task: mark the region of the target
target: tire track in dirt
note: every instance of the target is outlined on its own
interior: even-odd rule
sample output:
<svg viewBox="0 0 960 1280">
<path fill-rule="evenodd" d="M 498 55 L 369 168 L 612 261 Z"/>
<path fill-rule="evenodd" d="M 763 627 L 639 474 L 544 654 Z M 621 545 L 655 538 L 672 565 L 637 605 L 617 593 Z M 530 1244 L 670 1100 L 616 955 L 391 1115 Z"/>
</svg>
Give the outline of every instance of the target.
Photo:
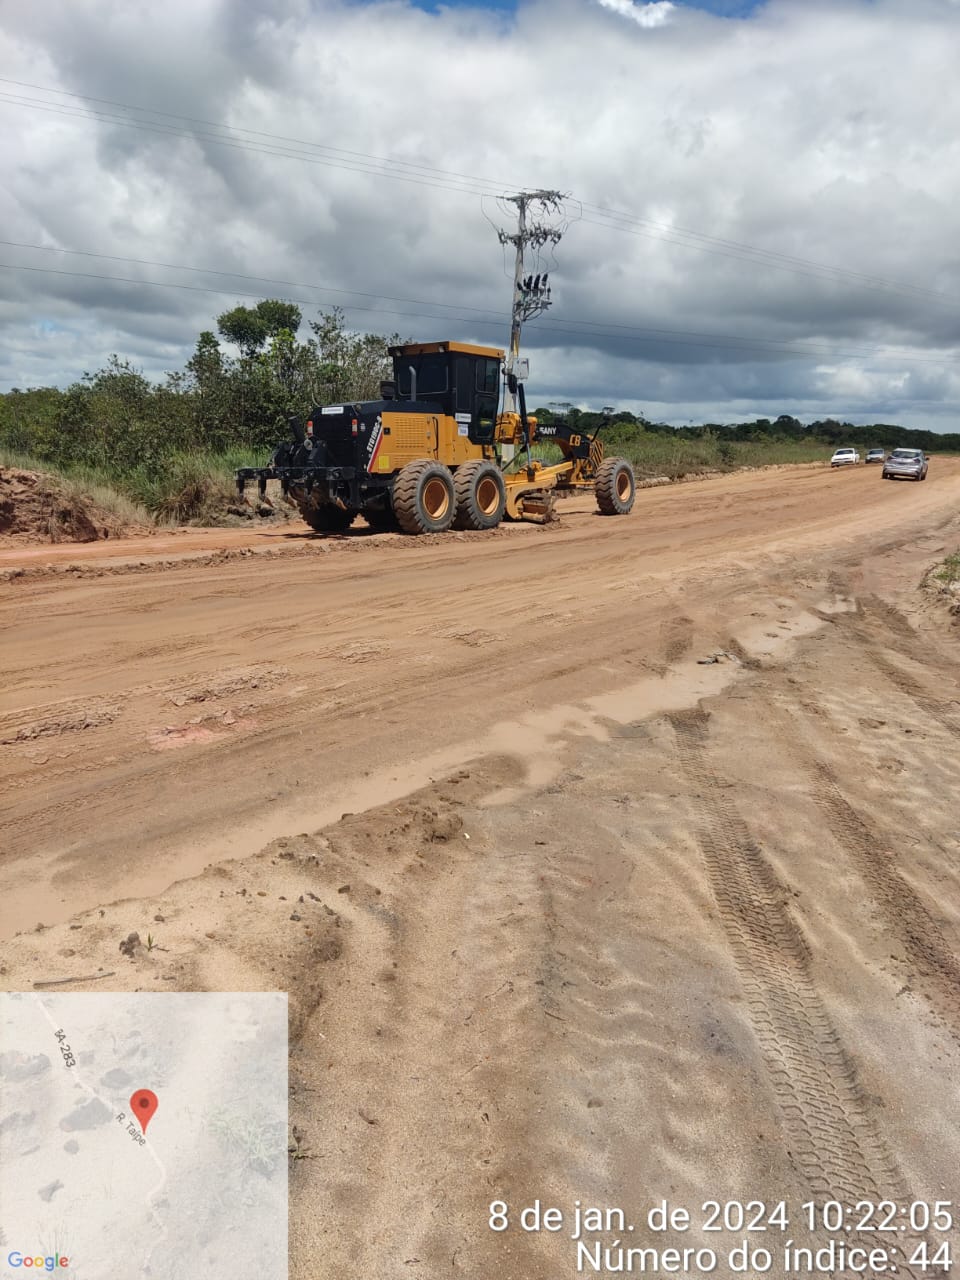
<svg viewBox="0 0 960 1280">
<path fill-rule="evenodd" d="M 760 691 L 764 718 L 772 722 L 779 720 L 778 740 L 788 744 L 795 766 L 812 780 L 809 789 L 815 804 L 823 810 L 830 836 L 847 852 L 891 937 L 896 938 L 922 978 L 920 988 L 930 1006 L 960 1043 L 960 962 L 927 906 L 898 869 L 889 836 L 884 838 L 877 823 L 854 807 L 844 794 L 834 769 L 820 757 L 810 735 L 814 726 L 822 730 L 825 713 L 821 703 L 812 708 L 801 703 L 802 715 L 811 723 L 809 728 L 769 691 Z"/>
<path fill-rule="evenodd" d="M 795 1164 L 814 1196 L 855 1202 L 862 1197 L 890 1197 L 901 1203 L 908 1193 L 896 1161 L 875 1125 L 853 1064 L 819 994 L 811 972 L 811 954 L 804 935 L 789 908 L 792 892 L 782 883 L 753 837 L 708 759 L 708 714 L 701 709 L 670 715 L 684 772 L 697 791 L 703 808 L 703 821 L 698 838 L 710 883 L 744 989 L 750 1016 L 779 1106 L 785 1135 Z"/>
<path fill-rule="evenodd" d="M 678 615 L 671 619 L 662 628 L 661 637 L 665 662 L 668 666 L 683 659 L 691 651 L 693 639 L 693 620 L 684 615 Z"/>
<path fill-rule="evenodd" d="M 927 908 L 896 867 L 893 852 L 888 849 L 877 828 L 847 801 L 830 767 L 821 761 L 812 765 L 816 780 L 815 795 L 828 820 L 831 834 L 850 854 L 886 923 L 924 977 L 923 991 L 932 1007 L 947 1023 L 954 1037 L 960 1042 L 960 964 L 938 925 Z"/>
<path fill-rule="evenodd" d="M 643 915 L 631 906 L 630 884 L 639 870 L 635 850 L 599 827 L 585 850 L 567 848 L 545 860 L 538 876 L 542 922 L 538 979 L 541 1009 L 553 1022 L 549 1076 L 550 1126 L 541 1133 L 545 1167 L 562 1176 L 561 1202 L 601 1202 L 605 1195 L 621 1201 L 640 1200 L 653 1189 L 639 1180 L 633 1155 L 638 1147 L 655 1148 L 659 1184 L 702 1190 L 702 1169 L 691 1116 L 690 1077 L 696 1059 L 689 1046 L 681 1046 L 675 1025 L 668 1028 L 657 1002 L 662 991 L 648 966 L 652 949 L 636 946 L 644 940 Z M 660 852 L 682 877 L 682 857 L 666 846 Z M 651 1115 L 649 1067 L 656 1063 L 657 1103 Z M 656 1246 L 656 1239 L 638 1224 L 634 1243 Z"/>
<path fill-rule="evenodd" d="M 512 1274 L 543 1280 L 553 1276 L 536 1237 L 512 1235 L 509 1243 L 486 1228 L 489 1202 L 535 1195 L 543 1172 L 535 1165 L 537 1070 L 553 1025 L 536 1005 L 539 988 L 528 980 L 540 928 L 535 871 L 521 859 L 489 848 L 479 827 L 464 832 L 460 806 L 510 780 L 515 765 L 492 762 L 435 789 L 431 796 L 349 818 L 327 831 L 332 856 L 351 878 L 344 901 L 350 917 L 350 987 L 319 1006 L 295 1051 L 294 1066 L 306 1089 L 323 1090 L 329 1077 L 316 1069 L 317 1046 L 350 1073 L 328 1127 L 335 1139 L 318 1165 L 299 1169 L 292 1205 L 298 1236 L 324 1244 L 326 1263 L 338 1274 L 421 1278 L 449 1274 Z M 333 1239 L 315 1214 L 318 1202 L 341 1219 Z M 511 1063 L 510 1088 L 503 1089 L 503 1063 Z M 302 1265 L 292 1276 L 313 1275 Z"/>
<path fill-rule="evenodd" d="M 514 890 L 524 903 L 503 922 L 524 933 L 517 986 L 534 991 L 536 1002 L 527 1017 L 527 1036 L 538 1041 L 532 1065 L 539 1116 L 532 1125 L 539 1174 L 536 1193 L 552 1204 L 640 1203 L 666 1185 L 691 1202 L 709 1192 L 703 1181 L 706 1140 L 702 1120 L 704 1107 L 719 1109 L 742 1087 L 742 1077 L 731 1068 L 740 1050 L 723 1038 L 729 1057 L 713 1060 L 695 1101 L 690 1090 L 691 1074 L 703 1067 L 703 1051 L 717 1053 L 703 1025 L 713 1019 L 709 991 L 682 994 L 665 1014 L 663 1000 L 685 967 L 672 946 L 656 936 L 644 873 L 649 861 L 683 887 L 684 909 L 697 918 L 686 894 L 696 897 L 698 877 L 688 876 L 689 845 L 678 850 L 666 835 L 650 834 L 639 844 L 625 808 L 631 801 L 626 791 L 606 817 L 589 816 L 596 797 L 596 782 L 588 764 L 585 775 L 573 775 L 532 798 L 524 820 L 491 810 L 492 839 L 516 845 L 523 886 Z M 639 1222 L 630 1242 L 656 1247 L 657 1237 Z M 578 838 L 569 839 L 566 816 L 577 812 Z M 569 1274 L 571 1254 L 555 1274 Z"/>
<path fill-rule="evenodd" d="M 891 650 L 901 657 L 930 669 L 937 669 L 947 678 L 956 681 L 956 665 L 936 653 L 934 647 L 915 631 L 906 617 L 893 605 L 872 593 L 856 600 L 856 611 L 848 614 L 822 615 L 825 620 L 837 624 L 855 638 L 868 660 L 886 680 L 912 700 L 918 708 L 933 719 L 955 737 L 960 737 L 960 707 L 956 699 L 947 702 L 934 694 L 900 665 L 890 660 L 887 654 Z"/>
<path fill-rule="evenodd" d="M 960 738 L 960 719 L 957 712 L 952 711 L 949 703 L 945 703 L 926 690 L 921 683 L 899 666 L 889 661 L 887 657 L 870 644 L 868 638 L 863 636 L 867 642 L 864 646 L 865 656 L 883 677 L 900 692 L 908 697 L 923 712 L 934 720 L 954 738 Z"/>
</svg>

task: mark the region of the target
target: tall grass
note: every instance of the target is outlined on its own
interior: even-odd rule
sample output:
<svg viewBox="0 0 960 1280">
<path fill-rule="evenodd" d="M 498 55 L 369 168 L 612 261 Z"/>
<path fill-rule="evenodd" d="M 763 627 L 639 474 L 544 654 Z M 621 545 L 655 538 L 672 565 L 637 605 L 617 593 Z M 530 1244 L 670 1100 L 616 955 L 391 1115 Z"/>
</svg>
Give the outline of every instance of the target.
<svg viewBox="0 0 960 1280">
<path fill-rule="evenodd" d="M 932 575 L 934 579 L 950 586 L 956 583 L 960 583 L 960 549 L 945 559 Z"/>
<path fill-rule="evenodd" d="M 708 435 L 698 438 L 680 438 L 658 433 L 641 432 L 627 439 L 612 433 L 605 440 L 606 455 L 619 454 L 628 458 L 641 478 L 663 476 L 674 479 L 704 471 L 730 471 L 744 467 L 822 461 L 828 460 L 832 451 L 830 446 L 815 442 L 775 440 L 753 441 L 735 441 Z"/>
<path fill-rule="evenodd" d="M 235 470 L 241 467 L 266 465 L 269 454 L 235 448 L 221 452 L 201 451 L 173 453 L 161 462 L 126 470 L 117 465 L 91 466 L 79 464 L 66 465 L 39 461 L 0 447 L 0 465 L 50 473 L 71 493 L 84 497 L 129 525 L 229 524 L 228 508 L 235 502 Z M 832 448 L 824 443 L 769 440 L 740 442 L 709 436 L 691 439 L 632 430 L 619 436 L 615 429 L 603 435 L 607 456 L 625 456 L 633 464 L 639 479 L 659 477 L 675 479 L 705 471 L 731 471 L 744 466 L 827 461 Z M 547 465 L 563 460 L 556 444 L 540 443 L 533 447 L 533 457 Z M 518 453 L 517 466 L 526 454 Z"/>
<path fill-rule="evenodd" d="M 50 463 L 39 463 L 34 459 L 0 446 L 0 467 L 16 468 L 50 475 L 67 497 L 92 504 L 113 516 L 125 526 L 147 526 L 153 523 L 153 515 L 145 504 L 116 485 L 112 478 L 99 469 L 80 466 L 67 469 Z"/>
<path fill-rule="evenodd" d="M 235 472 L 238 467 L 264 465 L 268 457 L 248 450 L 234 449 L 219 453 L 197 451 L 171 454 L 161 465 L 123 470 L 118 466 L 108 465 L 95 467 L 81 464 L 64 465 L 36 460 L 11 450 L 0 448 L 0 466 L 17 467 L 53 475 L 67 492 L 83 496 L 128 524 L 156 524 L 212 523 L 223 522 L 227 509 L 235 500 Z"/>
<path fill-rule="evenodd" d="M 176 453 L 167 458 L 161 468 L 139 468 L 127 473 L 118 472 L 110 475 L 111 481 L 129 493 L 159 520 L 181 523 L 211 523 L 223 518 L 227 508 L 235 501 L 235 472 L 238 467 L 264 465 L 267 459 L 246 451 L 234 449 L 222 453 L 204 452 Z"/>
<path fill-rule="evenodd" d="M 813 441 L 764 440 L 754 441 L 732 441 L 710 435 L 699 438 L 680 438 L 660 433 L 632 431 L 620 434 L 615 429 L 602 433 L 606 456 L 623 456 L 630 461 L 640 479 L 663 477 L 675 479 L 705 471 L 730 471 L 745 467 L 829 461 L 832 446 Z M 563 460 L 559 446 L 548 443 L 533 445 L 532 454 L 534 459 L 550 465 Z M 527 457 L 524 451 L 519 457 L 517 465 Z"/>
</svg>

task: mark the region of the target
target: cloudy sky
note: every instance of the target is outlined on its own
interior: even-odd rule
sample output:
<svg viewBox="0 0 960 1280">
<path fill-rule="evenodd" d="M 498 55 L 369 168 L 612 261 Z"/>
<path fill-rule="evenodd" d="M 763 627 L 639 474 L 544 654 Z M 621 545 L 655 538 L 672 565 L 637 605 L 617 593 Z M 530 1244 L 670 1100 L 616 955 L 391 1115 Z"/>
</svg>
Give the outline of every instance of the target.
<svg viewBox="0 0 960 1280">
<path fill-rule="evenodd" d="M 352 327 L 424 340 L 446 336 L 504 346 L 508 338 L 511 264 L 495 233 L 511 218 L 503 196 L 534 187 L 563 191 L 562 242 L 529 267 L 550 270 L 553 307 L 523 330 L 532 403 L 612 404 L 676 422 L 729 421 L 779 413 L 957 429 L 960 424 L 960 0 L 450 0 L 12 0 L 0 8 L 0 115 L 5 139 L 0 198 L 0 389 L 69 382 L 116 351 L 155 378 L 185 362 L 199 333 L 225 308 L 265 296 L 297 299 L 307 317 L 339 304 Z"/>
</svg>

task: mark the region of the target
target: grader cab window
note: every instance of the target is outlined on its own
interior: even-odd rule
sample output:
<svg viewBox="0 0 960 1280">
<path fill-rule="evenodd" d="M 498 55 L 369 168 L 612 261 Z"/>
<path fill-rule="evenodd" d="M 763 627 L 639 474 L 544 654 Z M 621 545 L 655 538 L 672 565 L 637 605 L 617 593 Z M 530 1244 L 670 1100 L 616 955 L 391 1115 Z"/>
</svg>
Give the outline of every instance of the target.
<svg viewBox="0 0 960 1280">
<path fill-rule="evenodd" d="M 473 365 L 478 362 L 468 356 L 457 356 L 455 364 L 456 408 L 457 412 L 467 412 L 472 413 L 474 408 Z"/>
<path fill-rule="evenodd" d="M 473 437 L 477 443 L 488 444 L 493 442 L 499 399 L 500 364 L 498 359 L 477 359 L 476 364 L 476 392 L 473 422 Z"/>
<path fill-rule="evenodd" d="M 428 353 L 417 355 L 400 355 L 395 358 L 395 378 L 401 398 L 410 398 L 412 385 L 411 367 L 414 371 L 416 378 L 416 396 L 418 400 L 443 398 L 448 388 L 448 356 L 443 353 Z"/>
<path fill-rule="evenodd" d="M 497 396 L 500 373 L 500 365 L 498 360 L 483 359 L 477 361 L 476 380 L 477 391 L 487 395 Z"/>
<path fill-rule="evenodd" d="M 493 443 L 497 411 L 497 401 L 494 397 L 486 396 L 479 396 L 472 434 L 476 443 L 487 444 Z"/>
</svg>

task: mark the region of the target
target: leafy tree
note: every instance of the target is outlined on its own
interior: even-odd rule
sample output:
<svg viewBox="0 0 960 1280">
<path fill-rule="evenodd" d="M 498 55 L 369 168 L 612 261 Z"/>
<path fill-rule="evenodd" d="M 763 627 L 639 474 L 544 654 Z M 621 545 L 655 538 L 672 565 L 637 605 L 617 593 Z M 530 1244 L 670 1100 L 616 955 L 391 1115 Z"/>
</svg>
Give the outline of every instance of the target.
<svg viewBox="0 0 960 1280">
<path fill-rule="evenodd" d="M 301 311 L 296 305 L 278 300 L 265 299 L 252 308 L 240 305 L 218 316 L 218 328 L 223 337 L 238 347 L 244 358 L 251 358 L 259 352 L 270 338 L 285 330 L 295 334 L 299 328 L 302 320 Z"/>
<path fill-rule="evenodd" d="M 194 416 L 200 436 L 209 447 L 223 447 L 227 442 L 228 418 L 231 395 L 229 368 L 214 334 L 209 331 L 202 331 L 193 355 L 187 363 L 184 381 L 184 392 L 192 401 Z"/>
<path fill-rule="evenodd" d="M 294 336 L 298 331 L 302 322 L 302 313 L 297 305 L 279 300 L 267 299 L 258 303 L 255 310 L 265 326 L 268 337 L 275 337 L 282 331 L 289 331 Z"/>
<path fill-rule="evenodd" d="M 224 338 L 238 347 L 244 358 L 250 358 L 261 349 L 267 337 L 267 326 L 263 318 L 253 309 L 243 306 L 239 306 L 219 315 L 217 322 L 219 331 Z"/>
<path fill-rule="evenodd" d="M 321 319 L 310 324 L 317 357 L 317 381 L 314 387 L 314 402 L 360 401 L 379 398 L 379 384 L 392 376 L 392 362 L 387 352 L 388 346 L 400 344 L 402 340 L 396 333 L 388 339 L 377 335 L 349 333 L 344 326 L 344 314 L 340 308 L 321 313 Z"/>
</svg>

